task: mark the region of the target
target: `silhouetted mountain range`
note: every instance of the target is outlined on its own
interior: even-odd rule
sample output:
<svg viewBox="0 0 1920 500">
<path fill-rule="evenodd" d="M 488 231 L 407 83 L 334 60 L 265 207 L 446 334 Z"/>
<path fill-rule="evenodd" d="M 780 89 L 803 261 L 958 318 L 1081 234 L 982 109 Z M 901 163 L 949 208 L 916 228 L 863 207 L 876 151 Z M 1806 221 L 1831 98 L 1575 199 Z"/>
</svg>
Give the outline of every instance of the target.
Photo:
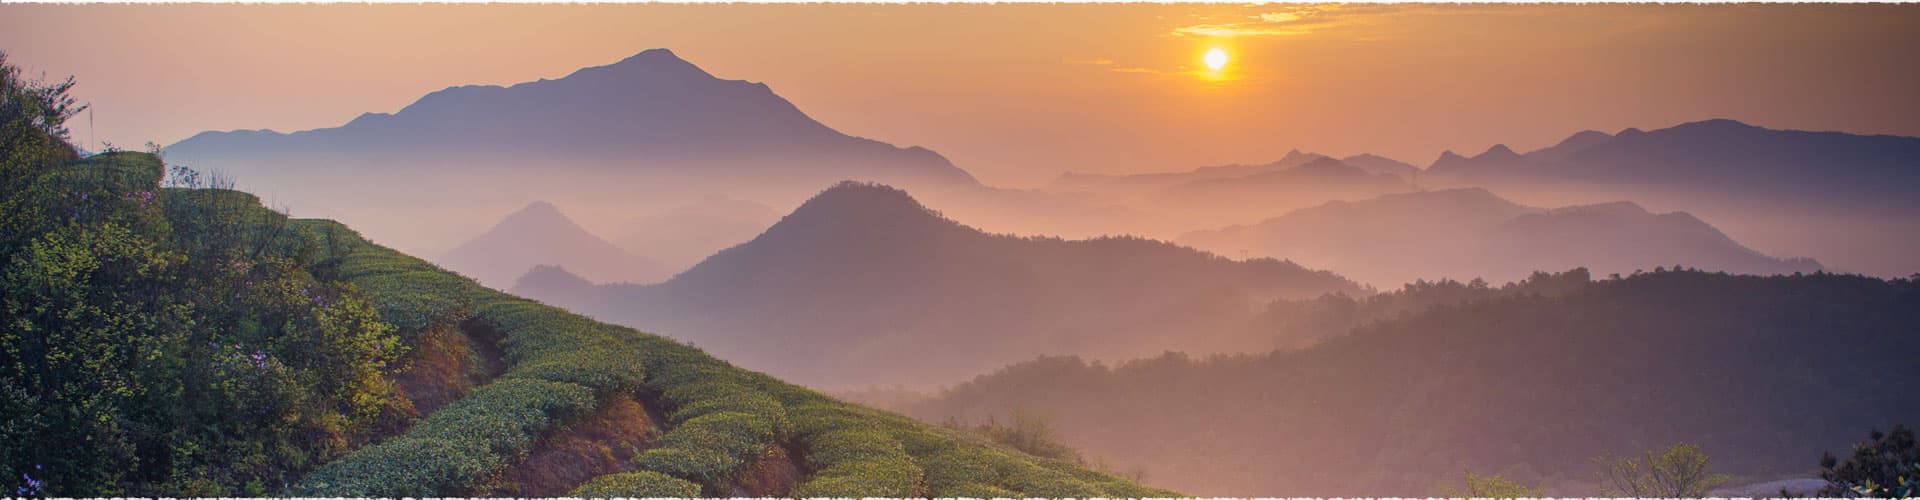
<svg viewBox="0 0 1920 500">
<path fill-rule="evenodd" d="M 203 133 L 169 146 L 166 152 L 192 159 L 207 168 L 235 168 L 244 158 L 308 156 L 374 159 L 394 157 L 417 161 L 481 155 L 547 163 L 557 159 L 592 160 L 623 169 L 666 169 L 820 179 L 931 180 L 970 184 L 974 179 L 937 154 L 922 148 L 903 148 L 840 133 L 814 120 L 761 83 L 719 79 L 665 49 L 650 49 L 610 65 L 584 68 L 559 79 L 528 82 L 505 87 L 485 85 L 451 87 L 427 95 L 395 113 L 366 113 L 340 127 L 284 133 L 263 130 Z M 456 160 L 411 166 L 459 166 Z"/>
<path fill-rule="evenodd" d="M 1517 280 L 1537 270 L 1586 267 L 1603 274 L 1678 265 L 1748 274 L 1776 274 L 1817 271 L 1821 267 L 1810 259 L 1774 259 L 1742 246 L 1703 221 L 1685 213 L 1653 214 L 1630 201 L 1550 210 L 1516 204 L 1479 187 L 1388 195 L 1356 202 L 1336 202 L 1297 211 L 1253 225 L 1190 233 L 1177 240 L 1181 243 L 1224 254 L 1283 256 L 1312 266 L 1335 270 L 1376 286 L 1394 286 L 1423 278 L 1485 279 L 1496 283 Z"/>
<path fill-rule="evenodd" d="M 1124 199 L 1150 194 L 1172 186 L 1195 181 L 1229 179 L 1270 172 L 1280 171 L 1328 157 L 1317 153 L 1303 152 L 1296 149 L 1290 151 L 1280 159 L 1270 163 L 1253 165 L 1237 164 L 1202 167 L 1183 172 L 1132 174 L 1101 174 L 1068 172 L 1056 178 L 1046 186 L 1046 190 L 1058 192 L 1080 192 L 1101 194 L 1114 199 Z"/>
<path fill-rule="evenodd" d="M 1787 196 L 1789 201 L 1837 201 L 1832 197 L 1888 197 L 1894 187 L 1920 184 L 1920 138 L 1768 129 L 1728 119 L 1712 119 L 1644 132 L 1632 127 L 1612 136 L 1592 130 L 1578 133 L 1551 147 L 1520 155 L 1500 144 L 1470 159 L 1446 152 L 1427 169 L 1429 174 L 1478 177 L 1491 182 L 1544 181 L 1584 181 L 1628 186 L 1641 185 L 1666 189 L 1696 187 L 1736 194 Z"/>
<path fill-rule="evenodd" d="M 1360 154 L 1339 159 L 1344 163 L 1374 174 L 1389 174 L 1399 176 L 1410 180 L 1419 173 L 1420 169 L 1416 166 L 1381 156 L 1370 154 Z"/>
<path fill-rule="evenodd" d="M 372 237 L 416 253 L 441 253 L 480 228 L 456 214 L 502 210 L 499 199 L 548 199 L 575 207 L 614 207 L 629 214 L 646 213 L 696 202 L 704 193 L 723 192 L 773 206 L 789 206 L 842 179 L 882 181 L 907 186 L 963 189 L 979 186 L 971 176 L 938 154 L 920 147 L 902 147 L 844 134 L 812 119 L 765 84 L 717 78 L 665 49 L 650 49 L 610 65 L 582 68 L 564 77 L 502 86 L 457 86 L 434 92 L 394 113 L 368 113 L 338 127 L 284 133 L 265 130 L 205 132 L 165 147 L 167 160 L 235 178 L 240 186 L 307 216 L 329 216 L 354 224 Z M 341 193 L 355 193 L 350 202 Z"/>
<path fill-rule="evenodd" d="M 447 253 L 437 263 L 491 287 L 502 289 L 513 285 L 517 278 L 539 265 L 561 265 L 593 281 L 645 283 L 660 281 L 667 277 L 666 270 L 657 262 L 631 254 L 592 234 L 572 221 L 556 207 L 546 202 L 535 202 L 505 217 L 490 230 Z"/>
<path fill-rule="evenodd" d="M 1458 186 L 1483 186 L 1532 203 L 1581 204 L 1627 199 L 1659 210 L 1683 210 L 1710 219 L 1740 240 L 1771 252 L 1814 256 L 1839 269 L 1902 277 L 1920 269 L 1920 198 L 1911 194 L 1920 191 L 1920 138 L 1769 129 L 1725 119 L 1713 119 L 1648 131 L 1630 128 L 1613 135 L 1592 131 L 1580 132 L 1554 146 L 1517 156 L 1502 146 L 1470 159 L 1446 153 L 1429 168 L 1427 179 Z"/>
<path fill-rule="evenodd" d="M 948 381 L 1040 352 L 1061 352 L 1100 356 L 1134 356 L 1171 348 L 1240 350 L 1248 339 L 1210 337 L 1219 332 L 1235 332 L 1270 299 L 1310 297 L 1332 292 L 1359 294 L 1365 291 L 1345 278 L 1276 260 L 1234 261 L 1162 242 L 1131 238 L 1106 238 L 1076 241 L 988 234 L 950 220 L 920 205 L 904 191 L 878 185 L 844 183 L 817 195 L 750 242 L 723 251 L 661 285 L 602 285 L 590 291 L 549 286 L 569 280 L 545 276 L 523 282 L 513 292 L 550 301 L 608 320 L 651 328 L 711 349 L 739 363 L 827 387 L 865 384 L 877 379 L 916 386 Z"/>
<path fill-rule="evenodd" d="M 1920 395 L 1910 353 L 1920 348 L 1920 283 L 1828 274 L 1764 277 L 1667 271 L 1593 282 L 1561 282 L 1552 296 L 1482 292 L 1479 297 L 1366 326 L 1304 350 L 1203 360 L 1175 354 L 1116 365 L 1091 364 L 1073 358 L 1044 358 L 1011 366 L 954 387 L 935 399 L 905 403 L 904 411 L 924 420 L 976 422 L 1020 410 L 1050 416 L 1063 442 L 1122 467 L 1142 467 L 1157 484 L 1203 495 L 1358 495 L 1429 496 L 1458 485 L 1463 470 L 1547 487 L 1548 495 L 1580 496 L 1600 491 L 1593 457 L 1626 456 L 1681 441 L 1699 444 L 1712 458 L 1710 469 L 1750 481 L 1808 474 L 1825 451 L 1844 456 L 1863 429 L 1884 429 L 1920 413 Z"/>
<path fill-rule="evenodd" d="M 1168 187 L 1152 200 L 1159 205 L 1195 214 L 1196 219 L 1230 223 L 1257 220 L 1333 200 L 1367 199 L 1385 194 L 1409 191 L 1414 188 L 1405 178 L 1392 174 L 1376 174 L 1331 158 L 1322 157 L 1295 166 L 1232 178 L 1195 180 Z"/>
</svg>

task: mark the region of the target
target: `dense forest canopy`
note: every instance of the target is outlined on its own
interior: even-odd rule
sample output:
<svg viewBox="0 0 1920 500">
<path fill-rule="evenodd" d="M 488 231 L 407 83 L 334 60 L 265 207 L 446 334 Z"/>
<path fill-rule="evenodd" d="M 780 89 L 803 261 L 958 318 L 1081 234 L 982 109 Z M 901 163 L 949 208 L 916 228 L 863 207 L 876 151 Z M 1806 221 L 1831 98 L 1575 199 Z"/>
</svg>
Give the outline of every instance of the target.
<svg viewBox="0 0 1920 500">
<path fill-rule="evenodd" d="M 1468 470 L 1546 486 L 1552 495 L 1599 493 L 1591 457 L 1629 454 L 1675 442 L 1697 442 L 1721 470 L 1748 481 L 1812 475 L 1823 452 L 1844 452 L 1864 429 L 1887 428 L 1920 414 L 1920 396 L 1910 389 L 1920 382 L 1911 354 L 1920 348 L 1920 282 L 1827 274 L 1761 277 L 1665 269 L 1584 284 L 1549 279 L 1540 293 L 1504 293 L 1476 286 L 1412 289 L 1359 303 L 1385 312 L 1439 293 L 1466 297 L 1416 314 L 1387 315 L 1303 350 L 1198 359 L 1176 354 L 1112 365 L 1054 356 L 1019 364 L 954 387 L 935 399 L 906 405 L 909 413 L 930 421 L 982 419 L 1019 409 L 1053 416 L 1063 442 L 1124 467 L 1145 467 L 1158 484 L 1207 494 L 1430 495 Z"/>
<path fill-rule="evenodd" d="M 411 409 L 386 378 L 405 351 L 393 327 L 379 320 L 366 297 L 315 268 L 312 243 L 290 239 L 285 216 L 261 209 L 252 195 L 220 189 L 197 189 L 189 171 L 176 171 L 163 188 L 163 166 L 153 155 L 112 151 L 80 159 L 59 125 L 78 108 L 66 94 L 71 82 L 50 86 L 19 80 L 16 68 L 4 65 L 4 159 L 6 189 L 0 197 L 0 389 L 9 403 L 0 409 L 0 468 L 63 495 L 262 494 L 288 483 L 298 471 L 331 458 L 406 416 Z"/>
</svg>

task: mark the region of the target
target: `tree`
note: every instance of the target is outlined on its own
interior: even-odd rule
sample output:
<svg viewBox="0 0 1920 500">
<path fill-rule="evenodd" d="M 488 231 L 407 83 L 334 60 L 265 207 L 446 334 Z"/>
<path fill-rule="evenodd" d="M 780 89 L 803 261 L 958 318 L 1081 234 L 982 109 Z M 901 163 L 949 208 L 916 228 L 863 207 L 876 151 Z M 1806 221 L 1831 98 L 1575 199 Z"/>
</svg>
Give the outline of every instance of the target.
<svg viewBox="0 0 1920 500">
<path fill-rule="evenodd" d="M 1442 495 L 1450 497 L 1481 498 L 1511 499 L 1516 498 L 1536 498 L 1544 496 L 1544 488 L 1524 485 L 1497 475 L 1485 476 L 1478 476 L 1468 470 L 1465 474 L 1466 486 L 1464 490 L 1456 491 L 1449 487 L 1443 489 Z"/>
<path fill-rule="evenodd" d="M 1915 432 L 1903 425 L 1896 425 L 1889 433 L 1871 430 L 1868 441 L 1855 444 L 1853 455 L 1842 462 L 1829 452 L 1820 458 L 1821 478 L 1829 482 L 1830 486 L 1821 492 L 1821 496 L 1910 497 L 1920 496 L 1920 446 L 1916 446 Z"/>
<path fill-rule="evenodd" d="M 1695 443 L 1677 443 L 1658 453 L 1654 450 L 1644 451 L 1639 459 L 1629 458 L 1598 457 L 1593 460 L 1601 467 L 1600 477 L 1609 495 L 1631 497 L 1703 497 L 1711 490 L 1727 482 L 1730 476 L 1708 472 L 1709 457 Z"/>
<path fill-rule="evenodd" d="M 1036 412 L 1018 408 L 1012 411 L 1010 426 L 1001 424 L 990 416 L 988 421 L 968 429 L 984 436 L 995 442 L 1035 456 L 1064 460 L 1078 464 L 1086 464 L 1081 455 L 1070 447 L 1056 441 L 1055 431 L 1049 418 Z M 966 428 L 957 421 L 951 419 L 943 425 L 954 428 Z"/>
</svg>

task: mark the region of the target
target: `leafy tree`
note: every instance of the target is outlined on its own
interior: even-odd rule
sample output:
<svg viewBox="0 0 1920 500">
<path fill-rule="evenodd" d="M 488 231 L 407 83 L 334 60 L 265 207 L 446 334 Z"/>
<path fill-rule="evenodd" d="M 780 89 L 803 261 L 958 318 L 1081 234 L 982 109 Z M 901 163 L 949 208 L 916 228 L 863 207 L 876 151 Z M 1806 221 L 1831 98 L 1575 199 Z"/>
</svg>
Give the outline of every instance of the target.
<svg viewBox="0 0 1920 500">
<path fill-rule="evenodd" d="M 73 80 L 51 85 L 20 79 L 19 70 L 0 59 L 0 193 L 0 399 L 0 472 L 15 494 L 41 493 L 64 496 L 264 494 L 281 488 L 302 472 L 345 452 L 377 423 L 406 418 L 405 403 L 385 377 L 405 349 L 358 289 L 310 272 L 318 267 L 314 239 L 291 233 L 284 215 L 262 209 L 253 196 L 224 189 L 163 189 L 164 162 L 152 153 L 110 152 L 79 159 L 61 124 L 80 109 L 67 94 Z"/>
<path fill-rule="evenodd" d="M 1646 450 L 1639 459 L 1631 458 L 1598 457 L 1594 460 L 1602 469 L 1600 475 L 1603 482 L 1609 489 L 1608 494 L 1617 496 L 1674 498 L 1701 497 L 1729 480 L 1729 475 L 1708 472 L 1710 457 L 1700 450 L 1698 445 L 1690 443 L 1677 443 L 1662 451 Z"/>
<path fill-rule="evenodd" d="M 1830 483 L 1830 487 L 1821 492 L 1822 496 L 1907 497 L 1920 496 L 1920 445 L 1916 445 L 1915 432 L 1903 425 L 1896 425 L 1890 432 L 1870 431 L 1868 441 L 1855 444 L 1853 454 L 1842 462 L 1829 452 L 1820 459 L 1821 477 Z"/>
<path fill-rule="evenodd" d="M 964 428 L 984 436 L 995 442 L 1035 456 L 1057 459 L 1080 464 L 1086 463 L 1077 451 L 1057 441 L 1056 433 L 1050 418 L 1036 412 L 1016 407 L 1011 413 L 1011 422 L 1005 425 L 990 416 L 986 422 L 967 428 L 954 421 L 947 422 L 948 427 Z"/>
<path fill-rule="evenodd" d="M 1544 496 L 1544 487 L 1529 486 L 1507 479 L 1499 475 L 1483 476 L 1478 476 L 1468 470 L 1465 474 L 1465 490 L 1455 491 L 1451 486 L 1444 489 L 1442 495 L 1450 497 L 1511 499 L 1516 498 L 1536 498 Z"/>
</svg>

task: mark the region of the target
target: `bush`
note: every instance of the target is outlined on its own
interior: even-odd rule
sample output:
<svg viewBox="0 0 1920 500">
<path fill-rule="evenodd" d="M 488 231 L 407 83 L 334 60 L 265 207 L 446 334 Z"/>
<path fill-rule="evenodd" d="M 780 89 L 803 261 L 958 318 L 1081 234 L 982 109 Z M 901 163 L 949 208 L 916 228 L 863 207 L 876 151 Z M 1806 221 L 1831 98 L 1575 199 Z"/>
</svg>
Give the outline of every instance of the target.
<svg viewBox="0 0 1920 500">
<path fill-rule="evenodd" d="M 1456 491 L 1449 487 L 1444 489 L 1442 496 L 1453 497 L 1506 499 L 1525 498 L 1539 498 L 1544 496 L 1544 488 L 1528 486 L 1505 478 L 1499 475 L 1485 476 L 1477 476 L 1469 471 L 1465 473 L 1465 490 Z"/>
<path fill-rule="evenodd" d="M 648 498 L 659 497 L 690 498 L 700 495 L 700 487 L 693 483 L 656 472 L 646 471 L 639 471 L 604 475 L 588 481 L 569 493 L 569 497 L 590 498 Z"/>
<path fill-rule="evenodd" d="M 714 494 L 724 494 L 736 474 L 752 463 L 768 448 L 774 444 L 774 422 L 762 416 L 736 412 L 722 412 L 702 415 L 682 422 L 663 435 L 658 446 L 636 457 L 632 463 L 643 469 L 663 472 L 701 484 Z"/>
<path fill-rule="evenodd" d="M 478 484 L 483 484 L 505 466 L 504 459 L 477 440 L 449 440 L 406 437 L 395 439 L 357 450 L 347 458 L 327 464 L 309 474 L 290 491 L 293 495 L 311 497 L 424 497 L 437 496 Z"/>
<path fill-rule="evenodd" d="M 1610 489 L 1609 493 L 1616 496 L 1678 498 L 1683 497 L 1703 497 L 1709 491 L 1729 481 L 1727 475 L 1708 472 L 1709 457 L 1697 445 L 1689 443 L 1677 443 L 1662 451 L 1646 450 L 1639 459 L 1602 457 L 1594 460 L 1602 467 L 1601 478 Z"/>
<path fill-rule="evenodd" d="M 1839 461 L 1829 452 L 1820 459 L 1821 477 L 1832 484 L 1820 494 L 1829 497 L 1853 496 L 1902 498 L 1920 496 L 1920 445 L 1916 444 L 1915 432 L 1903 425 L 1895 425 L 1890 432 L 1870 431 L 1868 441 L 1855 444 L 1853 454 L 1844 461 Z"/>
</svg>

